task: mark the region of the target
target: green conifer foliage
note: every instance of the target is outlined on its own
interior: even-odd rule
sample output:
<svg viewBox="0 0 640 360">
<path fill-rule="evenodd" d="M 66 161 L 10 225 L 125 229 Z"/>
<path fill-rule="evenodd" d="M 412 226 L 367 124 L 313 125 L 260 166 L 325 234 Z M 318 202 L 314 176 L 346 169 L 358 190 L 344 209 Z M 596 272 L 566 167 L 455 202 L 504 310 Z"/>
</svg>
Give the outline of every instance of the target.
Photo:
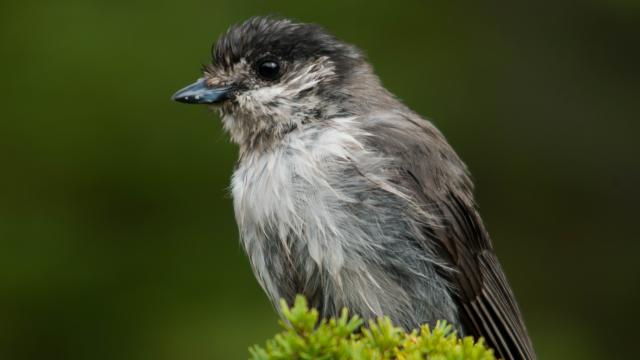
<svg viewBox="0 0 640 360">
<path fill-rule="evenodd" d="M 280 322 L 284 330 L 266 342 L 265 346 L 254 346 L 249 349 L 251 360 L 288 360 L 292 359 L 347 360 L 416 360 L 420 359 L 439 360 L 496 360 L 493 352 L 484 345 L 482 339 L 475 341 L 472 337 L 458 338 L 450 325 L 439 321 L 433 329 L 425 325 L 418 331 L 408 333 L 393 325 L 388 318 L 380 318 L 369 323 L 368 327 L 362 327 L 363 320 L 356 316 L 349 316 L 347 309 L 343 309 L 340 317 L 320 321 L 318 312 L 314 309 L 309 309 L 305 298 L 299 295 L 290 309 L 285 302 L 281 301 L 282 312 L 285 320 Z"/>
</svg>

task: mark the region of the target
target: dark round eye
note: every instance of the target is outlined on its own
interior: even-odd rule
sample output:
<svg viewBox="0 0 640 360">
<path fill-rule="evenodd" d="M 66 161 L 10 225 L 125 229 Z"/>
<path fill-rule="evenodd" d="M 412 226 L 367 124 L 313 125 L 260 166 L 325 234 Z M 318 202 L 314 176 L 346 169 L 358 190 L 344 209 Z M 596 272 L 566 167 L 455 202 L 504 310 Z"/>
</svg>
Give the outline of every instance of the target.
<svg viewBox="0 0 640 360">
<path fill-rule="evenodd" d="M 266 60 L 258 63 L 257 70 L 258 74 L 265 80 L 274 80 L 278 78 L 280 74 L 280 65 L 276 61 L 270 60 Z"/>
</svg>

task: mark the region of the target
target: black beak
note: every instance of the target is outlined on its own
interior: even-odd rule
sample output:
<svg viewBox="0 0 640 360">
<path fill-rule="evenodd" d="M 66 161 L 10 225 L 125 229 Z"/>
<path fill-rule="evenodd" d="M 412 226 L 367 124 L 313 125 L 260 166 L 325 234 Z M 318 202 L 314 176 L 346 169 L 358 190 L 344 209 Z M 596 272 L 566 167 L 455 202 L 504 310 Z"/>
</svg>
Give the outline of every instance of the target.
<svg viewBox="0 0 640 360">
<path fill-rule="evenodd" d="M 221 102 L 230 98 L 231 94 L 231 87 L 208 87 L 203 77 L 194 83 L 178 91 L 172 96 L 172 100 L 183 103 L 194 104 L 213 104 Z"/>
</svg>

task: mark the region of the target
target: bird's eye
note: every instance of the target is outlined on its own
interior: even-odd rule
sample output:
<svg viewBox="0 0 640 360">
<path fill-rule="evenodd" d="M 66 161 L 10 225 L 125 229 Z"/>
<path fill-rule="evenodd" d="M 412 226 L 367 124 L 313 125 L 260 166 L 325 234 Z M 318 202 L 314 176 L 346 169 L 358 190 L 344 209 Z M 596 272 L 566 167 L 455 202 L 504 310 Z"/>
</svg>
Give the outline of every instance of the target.
<svg viewBox="0 0 640 360">
<path fill-rule="evenodd" d="M 258 74 L 264 79 L 270 81 L 275 80 L 279 77 L 280 73 L 280 65 L 276 61 L 270 60 L 266 60 L 258 63 L 257 70 Z"/>
</svg>

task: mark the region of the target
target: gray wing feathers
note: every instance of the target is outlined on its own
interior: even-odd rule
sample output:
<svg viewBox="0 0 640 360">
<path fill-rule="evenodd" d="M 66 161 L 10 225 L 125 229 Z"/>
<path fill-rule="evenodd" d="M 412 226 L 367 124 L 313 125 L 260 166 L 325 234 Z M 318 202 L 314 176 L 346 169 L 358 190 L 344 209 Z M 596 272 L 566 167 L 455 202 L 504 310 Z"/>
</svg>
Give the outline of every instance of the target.
<svg viewBox="0 0 640 360">
<path fill-rule="evenodd" d="M 490 239 L 476 210 L 473 198 L 473 186 L 465 166 L 437 129 L 431 124 L 410 113 L 385 113 L 373 115 L 363 120 L 363 128 L 372 135 L 367 141 L 370 146 L 397 160 L 402 175 L 397 180 L 398 184 L 404 187 L 413 194 L 418 202 L 441 219 L 441 227 L 425 229 L 429 243 L 425 245 L 436 250 L 437 254 L 453 268 L 454 272 L 445 274 L 456 292 L 461 325 L 466 335 L 484 338 L 488 345 L 494 349 L 497 356 L 506 360 L 526 359 L 531 360 L 536 358 L 520 312 L 502 269 L 493 251 Z"/>
<path fill-rule="evenodd" d="M 528 335 L 513 294 L 510 288 L 499 263 L 493 253 L 485 250 L 480 255 L 480 271 L 482 275 L 484 285 L 480 294 L 475 302 L 481 307 L 490 309 L 489 315 L 496 319 L 496 325 L 491 329 L 494 334 L 494 341 L 499 340 L 500 346 L 495 346 L 501 350 L 500 356 L 505 359 L 534 359 L 535 355 Z"/>
</svg>

